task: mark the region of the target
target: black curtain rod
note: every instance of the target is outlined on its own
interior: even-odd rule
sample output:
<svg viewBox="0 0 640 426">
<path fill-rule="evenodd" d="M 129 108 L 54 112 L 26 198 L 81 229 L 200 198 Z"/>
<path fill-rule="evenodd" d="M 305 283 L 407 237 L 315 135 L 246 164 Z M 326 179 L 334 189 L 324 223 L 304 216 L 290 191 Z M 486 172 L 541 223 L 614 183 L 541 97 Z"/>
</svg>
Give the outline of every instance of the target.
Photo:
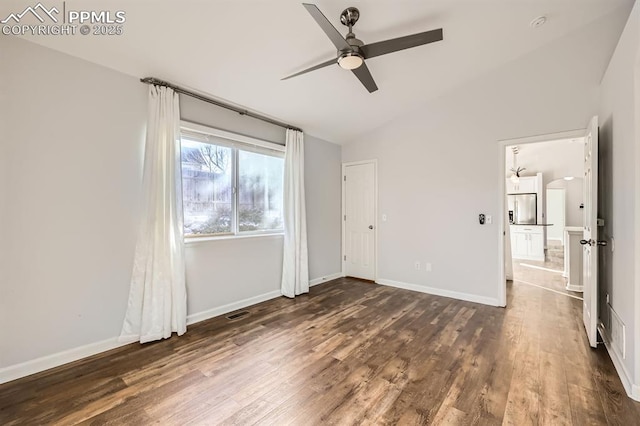
<svg viewBox="0 0 640 426">
<path fill-rule="evenodd" d="M 298 131 L 302 131 L 300 128 L 269 118 L 253 112 L 236 107 L 191 91 L 172 84 L 168 82 L 151 77 L 147 77 L 139 79 L 142 83 L 168 87 L 172 89 L 177 93 L 183 94 L 196 99 L 239 113 L 239 114 L 267 122 L 281 127 Z"/>
</svg>

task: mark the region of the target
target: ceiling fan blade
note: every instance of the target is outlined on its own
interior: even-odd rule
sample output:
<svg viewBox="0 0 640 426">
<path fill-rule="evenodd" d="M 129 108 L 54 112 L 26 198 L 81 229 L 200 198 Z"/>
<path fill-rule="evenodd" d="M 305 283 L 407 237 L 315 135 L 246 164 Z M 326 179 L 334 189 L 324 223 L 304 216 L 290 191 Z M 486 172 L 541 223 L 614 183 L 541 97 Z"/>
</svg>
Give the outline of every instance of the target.
<svg viewBox="0 0 640 426">
<path fill-rule="evenodd" d="M 369 44 L 360 47 L 360 50 L 366 59 L 406 49 L 415 47 L 426 44 L 443 40 L 443 30 L 440 29 L 433 30 L 424 32 L 402 37 Z"/>
<path fill-rule="evenodd" d="M 364 62 L 358 68 L 351 70 L 355 75 L 370 93 L 379 90 L 368 68 Z"/>
<path fill-rule="evenodd" d="M 339 51 L 346 50 L 351 50 L 351 47 L 340 33 L 330 22 L 324 15 L 317 7 L 316 5 L 312 4 L 303 3 L 303 5 L 322 29 L 332 42 Z"/>
<path fill-rule="evenodd" d="M 283 78 L 280 81 L 285 80 L 310 72 L 333 64 L 337 64 L 337 58 L 333 58 L 327 61 L 313 66 L 304 70 L 300 71 L 296 73 Z"/>
</svg>

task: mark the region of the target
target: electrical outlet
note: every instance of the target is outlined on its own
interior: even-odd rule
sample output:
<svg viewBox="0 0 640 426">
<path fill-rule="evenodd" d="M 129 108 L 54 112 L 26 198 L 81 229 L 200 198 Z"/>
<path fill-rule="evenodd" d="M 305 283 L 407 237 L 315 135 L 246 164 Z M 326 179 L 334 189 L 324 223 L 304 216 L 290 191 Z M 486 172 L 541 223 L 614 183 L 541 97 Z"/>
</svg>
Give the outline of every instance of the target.
<svg viewBox="0 0 640 426">
<path fill-rule="evenodd" d="M 425 263 L 425 270 L 426 272 L 430 272 L 432 271 L 432 267 L 431 263 L 427 263 L 429 262 Z"/>
<path fill-rule="evenodd" d="M 417 270 L 420 270 L 420 262 L 418 261 L 416 261 L 414 267 L 415 265 L 415 269 Z"/>
</svg>

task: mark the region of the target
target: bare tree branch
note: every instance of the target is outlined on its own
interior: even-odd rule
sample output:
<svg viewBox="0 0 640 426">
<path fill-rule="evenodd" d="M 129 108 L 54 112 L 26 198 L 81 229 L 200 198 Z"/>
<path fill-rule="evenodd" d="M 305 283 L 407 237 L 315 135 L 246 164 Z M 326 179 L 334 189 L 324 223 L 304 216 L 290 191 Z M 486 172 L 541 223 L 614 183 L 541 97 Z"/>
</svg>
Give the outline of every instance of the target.
<svg viewBox="0 0 640 426">
<path fill-rule="evenodd" d="M 199 149 L 194 149 L 188 150 L 185 154 L 185 161 L 199 164 L 207 168 L 209 172 L 220 174 L 221 173 L 225 173 L 229 165 L 229 151 L 227 148 L 206 144 L 202 144 Z"/>
</svg>

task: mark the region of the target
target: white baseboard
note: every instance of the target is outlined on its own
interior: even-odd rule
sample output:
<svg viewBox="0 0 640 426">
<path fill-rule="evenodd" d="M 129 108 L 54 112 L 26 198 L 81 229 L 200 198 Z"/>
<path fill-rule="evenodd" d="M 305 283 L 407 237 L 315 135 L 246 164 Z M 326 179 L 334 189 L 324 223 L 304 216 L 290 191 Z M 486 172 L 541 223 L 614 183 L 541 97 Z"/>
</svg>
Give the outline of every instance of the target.
<svg viewBox="0 0 640 426">
<path fill-rule="evenodd" d="M 189 325 L 209 319 L 253 305 L 282 296 L 281 290 L 276 290 L 256 296 L 238 301 L 197 313 L 191 314 L 187 316 L 187 325 Z"/>
<path fill-rule="evenodd" d="M 632 391 L 630 397 L 636 401 L 640 401 L 640 385 L 634 384 L 632 384 Z"/>
<path fill-rule="evenodd" d="M 339 273 L 336 273 L 325 276 L 310 280 L 309 285 L 312 286 L 318 285 L 344 276 L 341 272 L 337 272 Z"/>
<path fill-rule="evenodd" d="M 0 369 L 0 384 L 4 383 L 37 373 L 75 361 L 129 344 L 131 342 L 119 342 L 117 336 L 116 337 L 93 343 L 70 349 L 21 363 L 13 365 Z"/>
<path fill-rule="evenodd" d="M 375 283 L 403 289 L 440 296 L 477 303 L 494 306 L 501 306 L 497 298 L 493 298 L 465 293 L 419 285 L 416 284 L 406 283 L 382 278 L 378 278 Z"/>
<path fill-rule="evenodd" d="M 189 325 L 231 312 L 269 300 L 276 298 L 282 295 L 281 290 L 277 290 L 260 295 L 242 300 L 218 307 L 205 311 L 193 314 L 187 316 L 187 325 Z M 342 277 L 342 273 L 336 273 L 326 276 L 325 276 L 310 280 L 309 285 L 312 286 L 318 285 L 331 280 Z"/>
<path fill-rule="evenodd" d="M 606 348 L 612 361 L 625 390 L 628 396 L 636 401 L 640 401 L 640 386 L 634 383 L 622 361 L 621 355 L 611 343 L 611 340 L 608 331 L 601 322 L 598 327 L 598 330 L 604 342 Z"/>
<path fill-rule="evenodd" d="M 584 290 L 583 286 L 581 285 L 572 285 L 571 283 L 567 283 L 566 287 L 566 290 L 576 292 L 583 292 Z"/>
<path fill-rule="evenodd" d="M 34 374 L 97 354 L 123 346 L 132 343 L 128 341 L 123 342 L 119 341 L 118 336 L 105 340 L 74 348 L 0 369 L 0 384 L 4 383 Z M 206 311 L 193 314 L 187 316 L 187 324 L 189 325 L 221 315 L 281 296 L 280 290 L 277 290 L 250 298 L 211 309 Z"/>
</svg>

